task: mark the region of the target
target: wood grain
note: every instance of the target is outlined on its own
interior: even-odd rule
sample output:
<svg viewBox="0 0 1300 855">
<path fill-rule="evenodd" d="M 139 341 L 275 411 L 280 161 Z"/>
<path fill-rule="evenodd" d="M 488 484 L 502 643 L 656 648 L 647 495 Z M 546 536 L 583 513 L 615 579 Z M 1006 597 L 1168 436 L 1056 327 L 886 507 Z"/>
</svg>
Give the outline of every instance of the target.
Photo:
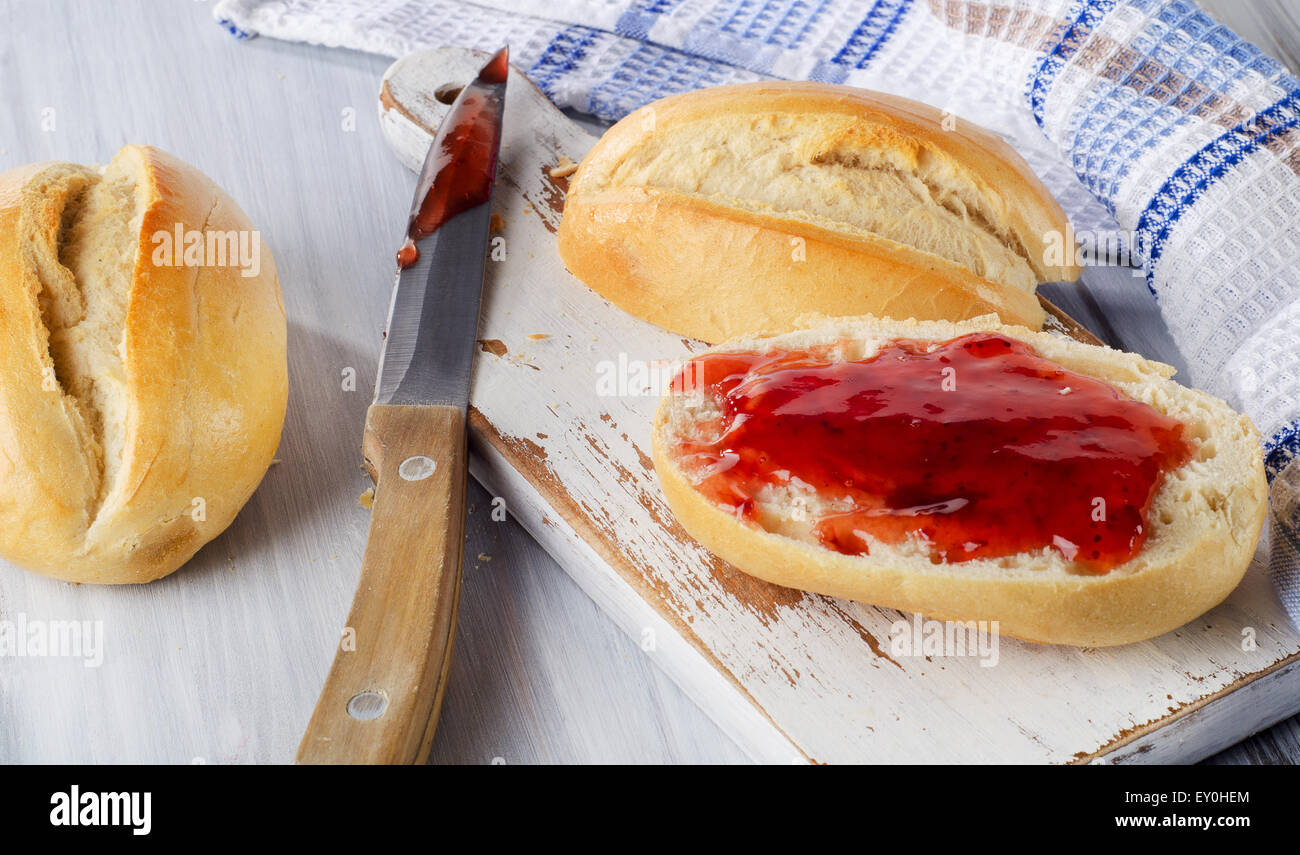
<svg viewBox="0 0 1300 855">
<path fill-rule="evenodd" d="M 458 407 L 374 405 L 368 410 L 362 451 L 376 489 L 360 580 L 337 653 L 296 757 L 299 763 L 412 764 L 426 761 L 432 743 L 452 652 L 461 575 L 466 483 L 465 413 Z"/>
<path fill-rule="evenodd" d="M 1044 325 L 1046 329 L 1055 330 L 1069 337 L 1086 344 L 1101 345 L 1105 342 L 1059 307 L 1043 296 L 1039 295 L 1039 301 L 1049 316 Z"/>
</svg>

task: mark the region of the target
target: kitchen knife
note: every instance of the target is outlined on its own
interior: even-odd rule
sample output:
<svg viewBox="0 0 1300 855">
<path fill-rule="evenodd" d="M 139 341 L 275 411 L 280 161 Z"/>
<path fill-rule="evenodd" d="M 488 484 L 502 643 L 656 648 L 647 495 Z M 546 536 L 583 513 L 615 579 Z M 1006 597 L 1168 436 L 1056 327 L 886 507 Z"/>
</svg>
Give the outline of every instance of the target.
<svg viewBox="0 0 1300 855">
<path fill-rule="evenodd" d="M 465 426 L 472 364 L 490 224 L 491 192 L 498 158 L 508 66 L 507 48 L 494 54 L 475 79 L 462 89 L 434 138 L 419 179 L 398 266 L 374 403 L 368 410 L 363 439 L 363 455 L 376 489 L 361 575 L 339 648 L 297 754 L 298 763 L 423 763 L 428 757 L 445 688 L 453 643 L 462 564 L 467 455 Z"/>
</svg>

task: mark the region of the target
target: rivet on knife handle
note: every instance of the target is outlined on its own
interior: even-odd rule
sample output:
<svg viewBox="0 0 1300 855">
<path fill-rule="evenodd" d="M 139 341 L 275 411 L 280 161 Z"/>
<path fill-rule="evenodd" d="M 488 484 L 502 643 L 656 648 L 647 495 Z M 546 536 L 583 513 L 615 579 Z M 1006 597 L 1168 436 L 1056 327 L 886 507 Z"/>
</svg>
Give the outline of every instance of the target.
<svg viewBox="0 0 1300 855">
<path fill-rule="evenodd" d="M 301 763 L 419 763 L 427 759 L 445 687 L 452 649 L 462 564 L 466 476 L 465 414 L 457 407 L 374 406 L 368 411 L 364 445 L 367 461 L 376 476 L 377 487 L 359 585 L 347 622 L 356 649 L 338 651 L 296 758 Z"/>
</svg>

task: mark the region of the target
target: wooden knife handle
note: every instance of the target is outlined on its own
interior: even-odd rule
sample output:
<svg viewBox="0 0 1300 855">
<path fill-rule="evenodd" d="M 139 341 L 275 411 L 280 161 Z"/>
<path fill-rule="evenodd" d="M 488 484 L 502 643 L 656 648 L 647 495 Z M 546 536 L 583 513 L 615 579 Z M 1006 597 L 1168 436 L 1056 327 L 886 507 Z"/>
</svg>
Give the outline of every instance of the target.
<svg viewBox="0 0 1300 855">
<path fill-rule="evenodd" d="M 429 753 L 445 688 L 453 643 L 462 564 L 466 482 L 466 441 L 464 412 L 457 407 L 374 405 L 368 409 L 362 450 L 377 487 L 361 575 L 342 640 L 296 757 L 299 764 L 423 764 Z"/>
</svg>

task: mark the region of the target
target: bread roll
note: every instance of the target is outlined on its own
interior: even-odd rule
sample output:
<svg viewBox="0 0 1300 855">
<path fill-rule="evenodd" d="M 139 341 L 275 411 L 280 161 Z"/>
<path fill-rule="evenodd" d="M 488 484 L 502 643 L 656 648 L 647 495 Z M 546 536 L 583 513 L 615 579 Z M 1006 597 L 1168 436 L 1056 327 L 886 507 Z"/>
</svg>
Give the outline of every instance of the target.
<svg viewBox="0 0 1300 855">
<path fill-rule="evenodd" d="M 278 443 L 287 399 L 286 323 L 274 261 L 241 209 L 203 174 L 164 152 L 144 146 L 126 146 L 103 171 L 70 163 L 36 163 L 0 175 L 0 436 L 0 556 L 23 568 L 62 580 L 96 583 L 143 583 L 173 572 L 229 525 L 265 474 Z M 187 255 L 185 242 L 200 233 Z"/>
<path fill-rule="evenodd" d="M 1073 240 L 1065 214 L 1023 160 L 998 136 L 922 103 L 838 85 L 765 82 L 704 89 L 670 97 L 634 111 L 609 130 L 583 160 L 569 187 L 557 239 L 561 256 L 571 273 L 622 309 L 674 332 L 712 343 L 755 331 L 783 331 L 794 317 L 809 313 L 957 320 L 995 312 L 1007 323 L 1040 328 L 1045 316 L 1034 292 L 1038 282 L 1077 279 L 1078 267 L 1051 263 L 1048 246 Z"/>
<path fill-rule="evenodd" d="M 866 555 L 828 547 L 813 527 L 837 509 L 837 497 L 814 491 L 797 479 L 758 493 L 752 514 L 741 514 L 700 490 L 708 471 L 688 451 L 718 428 L 719 404 L 715 387 L 671 389 L 659 406 L 653 432 L 653 460 L 668 503 L 684 528 L 704 546 L 745 572 L 776 584 L 918 613 L 935 619 L 999 622 L 999 632 L 1031 641 L 1084 646 L 1118 645 L 1153 637 L 1186 623 L 1221 602 L 1239 582 L 1254 553 L 1266 510 L 1266 486 L 1258 434 L 1250 421 L 1219 400 L 1171 381 L 1172 368 L 1141 357 L 1023 328 L 999 325 L 992 316 L 957 323 L 878 320 L 871 317 L 818 321 L 804 329 L 769 338 L 742 338 L 710 351 L 774 353 L 835 344 L 838 359 L 871 359 L 884 343 L 902 339 L 942 343 L 975 331 L 990 331 L 1028 344 L 1039 356 L 1077 374 L 1103 380 L 1120 393 L 1180 422 L 1190 456 L 1156 483 L 1145 525 L 1146 539 L 1133 556 L 1100 574 L 1050 547 L 1006 555 L 948 561 L 915 535 L 899 542 L 871 541 Z M 776 453 L 770 465 L 788 465 Z"/>
</svg>

